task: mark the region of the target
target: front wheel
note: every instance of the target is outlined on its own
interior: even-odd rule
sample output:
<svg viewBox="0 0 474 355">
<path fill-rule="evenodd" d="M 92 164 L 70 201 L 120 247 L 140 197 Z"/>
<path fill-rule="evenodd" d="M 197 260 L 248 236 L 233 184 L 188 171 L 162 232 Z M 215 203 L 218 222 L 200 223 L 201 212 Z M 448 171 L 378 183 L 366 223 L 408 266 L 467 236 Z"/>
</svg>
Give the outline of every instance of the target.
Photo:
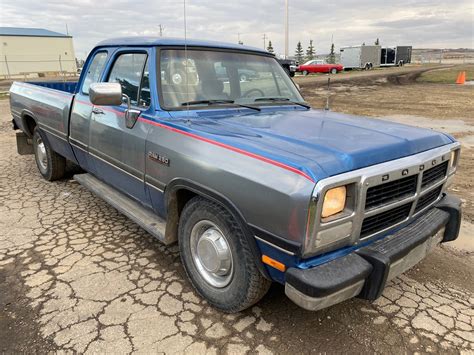
<svg viewBox="0 0 474 355">
<path fill-rule="evenodd" d="M 200 197 L 195 197 L 186 204 L 181 215 L 179 225 L 179 245 L 182 262 L 189 278 L 196 290 L 213 306 L 222 311 L 231 313 L 240 311 L 249 307 L 257 302 L 265 295 L 271 283 L 258 270 L 243 231 L 230 213 L 220 205 Z"/>
<path fill-rule="evenodd" d="M 331 70 L 331 74 L 337 74 L 337 72 L 338 72 L 336 68 L 332 68 Z"/>
<path fill-rule="evenodd" d="M 52 150 L 40 129 L 36 127 L 33 133 L 33 144 L 36 163 L 39 171 L 45 180 L 52 181 L 57 180 L 63 177 L 65 173 L 66 165 L 66 159 Z"/>
</svg>

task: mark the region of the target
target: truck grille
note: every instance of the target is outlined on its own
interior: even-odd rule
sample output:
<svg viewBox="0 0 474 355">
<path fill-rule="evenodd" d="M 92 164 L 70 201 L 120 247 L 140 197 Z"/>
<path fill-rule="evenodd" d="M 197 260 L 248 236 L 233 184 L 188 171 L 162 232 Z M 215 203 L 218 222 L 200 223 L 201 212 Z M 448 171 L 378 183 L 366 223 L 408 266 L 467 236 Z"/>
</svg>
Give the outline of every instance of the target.
<svg viewBox="0 0 474 355">
<path fill-rule="evenodd" d="M 447 171 L 448 163 L 447 161 L 443 163 L 428 170 L 426 170 L 423 174 L 422 182 L 421 187 L 424 188 L 438 181 L 442 180 L 445 176 Z"/>
<path fill-rule="evenodd" d="M 440 186 L 420 197 L 418 201 L 415 209 L 415 213 L 418 212 L 426 207 L 436 200 L 440 194 L 442 190 L 442 186 Z"/>
<path fill-rule="evenodd" d="M 411 208 L 412 202 L 405 204 L 381 213 L 365 218 L 362 224 L 361 232 L 360 237 L 363 238 L 397 223 L 398 223 L 408 218 Z"/>
<path fill-rule="evenodd" d="M 417 183 L 418 179 L 418 175 L 412 175 L 404 178 L 386 183 L 381 185 L 370 187 L 367 191 L 365 207 L 366 210 L 380 206 L 389 203 L 401 200 L 416 193 Z"/>
<path fill-rule="evenodd" d="M 367 188 L 365 209 L 371 211 L 378 208 L 384 207 L 388 204 L 393 203 L 414 197 L 417 191 L 418 178 L 421 178 L 421 193 L 425 190 L 444 179 L 447 173 L 448 165 L 448 160 L 436 166 L 422 172 L 422 177 L 420 177 L 421 173 Z M 365 218 L 363 222 L 360 238 L 366 237 L 381 231 L 406 219 L 410 213 L 410 207 L 414 201 L 410 202 L 384 212 Z M 442 190 L 442 184 L 419 198 L 416 202 L 415 214 L 436 201 Z"/>
</svg>

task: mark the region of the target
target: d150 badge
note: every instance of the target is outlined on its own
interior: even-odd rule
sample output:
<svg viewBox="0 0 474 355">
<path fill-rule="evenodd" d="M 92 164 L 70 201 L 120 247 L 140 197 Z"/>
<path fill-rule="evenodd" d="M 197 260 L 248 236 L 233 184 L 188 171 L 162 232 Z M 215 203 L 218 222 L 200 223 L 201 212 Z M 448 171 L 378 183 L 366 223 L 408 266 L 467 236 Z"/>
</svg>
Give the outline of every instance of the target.
<svg viewBox="0 0 474 355">
<path fill-rule="evenodd" d="M 148 154 L 148 158 L 161 164 L 168 166 L 170 165 L 170 161 L 169 158 L 166 157 L 154 152 L 149 151 Z"/>
</svg>

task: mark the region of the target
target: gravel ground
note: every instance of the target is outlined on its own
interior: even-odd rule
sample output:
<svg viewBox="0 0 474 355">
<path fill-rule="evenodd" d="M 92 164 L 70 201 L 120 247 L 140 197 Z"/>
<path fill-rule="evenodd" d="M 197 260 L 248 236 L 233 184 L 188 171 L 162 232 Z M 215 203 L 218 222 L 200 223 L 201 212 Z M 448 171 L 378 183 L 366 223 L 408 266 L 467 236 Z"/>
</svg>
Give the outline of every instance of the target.
<svg viewBox="0 0 474 355">
<path fill-rule="evenodd" d="M 399 353 L 428 352 L 457 353 L 461 351 L 474 352 L 474 268 L 471 255 L 445 247 L 438 248 L 414 269 L 390 283 L 380 299 L 373 303 L 355 299 L 319 312 L 308 312 L 299 308 L 286 298 L 282 287 L 274 284 L 266 297 L 253 308 L 235 315 L 225 315 L 211 308 L 194 293 L 181 266 L 176 246 L 164 247 L 136 225 L 70 179 L 49 183 L 43 180 L 38 173 L 32 156 L 17 156 L 14 134 L 9 128 L 8 100 L 0 101 L 0 352 L 43 352 L 60 350 L 119 353 L 137 352 L 194 353 L 250 353 L 369 352 Z"/>
</svg>

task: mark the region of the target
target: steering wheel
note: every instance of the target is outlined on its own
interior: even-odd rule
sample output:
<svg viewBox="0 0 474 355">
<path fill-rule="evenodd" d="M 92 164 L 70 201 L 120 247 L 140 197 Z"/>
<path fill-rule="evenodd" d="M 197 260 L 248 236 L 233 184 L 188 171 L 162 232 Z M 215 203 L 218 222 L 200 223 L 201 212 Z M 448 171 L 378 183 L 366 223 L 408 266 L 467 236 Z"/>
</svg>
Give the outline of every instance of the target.
<svg viewBox="0 0 474 355">
<path fill-rule="evenodd" d="M 257 88 L 254 88 L 247 91 L 243 94 L 243 97 L 249 98 L 256 97 L 264 97 L 265 95 L 263 91 Z M 257 95 L 252 95 L 252 93 L 257 93 Z"/>
</svg>

